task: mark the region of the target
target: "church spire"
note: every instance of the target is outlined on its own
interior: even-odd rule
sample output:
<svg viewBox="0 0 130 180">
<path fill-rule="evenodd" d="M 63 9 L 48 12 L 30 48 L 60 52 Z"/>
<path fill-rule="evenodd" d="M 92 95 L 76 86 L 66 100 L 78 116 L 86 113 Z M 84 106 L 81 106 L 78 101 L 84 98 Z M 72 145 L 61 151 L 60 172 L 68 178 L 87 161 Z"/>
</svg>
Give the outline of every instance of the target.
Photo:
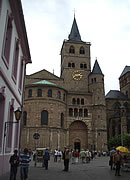
<svg viewBox="0 0 130 180">
<path fill-rule="evenodd" d="M 75 13 L 74 16 L 74 20 L 72 26 L 71 31 L 68 38 L 70 39 L 68 40 L 77 41 L 82 41 L 81 38 L 78 28 L 75 17 Z"/>
<path fill-rule="evenodd" d="M 94 74 L 103 74 L 97 60 L 96 58 L 95 63 L 93 69 L 91 73 Z"/>
</svg>

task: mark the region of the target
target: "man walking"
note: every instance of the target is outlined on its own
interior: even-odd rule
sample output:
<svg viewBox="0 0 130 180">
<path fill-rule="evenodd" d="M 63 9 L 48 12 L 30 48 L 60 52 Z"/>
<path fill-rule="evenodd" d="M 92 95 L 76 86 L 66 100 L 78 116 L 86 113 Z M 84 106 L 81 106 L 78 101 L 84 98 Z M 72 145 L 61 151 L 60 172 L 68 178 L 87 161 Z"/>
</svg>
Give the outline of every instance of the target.
<svg viewBox="0 0 130 180">
<path fill-rule="evenodd" d="M 43 156 L 45 168 L 47 171 L 48 167 L 48 160 L 50 160 L 50 154 L 48 148 L 46 148 L 46 149 Z"/>
<path fill-rule="evenodd" d="M 120 166 L 122 162 L 122 157 L 118 149 L 117 151 L 113 156 L 113 163 L 114 163 L 116 167 L 115 176 L 118 174 L 119 177 L 120 175 Z"/>
<path fill-rule="evenodd" d="M 69 165 L 70 153 L 69 148 L 68 150 L 65 146 L 63 154 L 64 166 L 64 171 L 68 171 L 69 169 Z"/>
<path fill-rule="evenodd" d="M 24 150 L 24 153 L 21 153 L 19 158 L 20 164 L 20 172 L 21 180 L 27 180 L 28 176 L 28 172 L 29 164 L 31 160 L 30 156 L 28 152 L 28 150 L 26 147 Z"/>
<path fill-rule="evenodd" d="M 16 180 L 17 170 L 17 168 L 19 164 L 19 158 L 17 154 L 19 152 L 16 150 L 14 150 L 14 153 L 10 158 L 9 162 L 11 166 L 10 171 L 10 180 Z"/>
</svg>

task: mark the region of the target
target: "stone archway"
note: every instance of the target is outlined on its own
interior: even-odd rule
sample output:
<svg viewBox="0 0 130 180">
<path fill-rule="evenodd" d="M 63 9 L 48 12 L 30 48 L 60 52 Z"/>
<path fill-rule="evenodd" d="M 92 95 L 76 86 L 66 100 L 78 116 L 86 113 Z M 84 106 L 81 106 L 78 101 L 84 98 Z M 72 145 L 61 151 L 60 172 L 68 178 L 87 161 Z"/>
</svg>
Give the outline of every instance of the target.
<svg viewBox="0 0 130 180">
<path fill-rule="evenodd" d="M 77 150 L 86 149 L 88 146 L 88 134 L 87 127 L 85 123 L 81 121 L 75 121 L 70 125 L 69 130 L 69 144 L 72 149 L 79 149 Z"/>
</svg>

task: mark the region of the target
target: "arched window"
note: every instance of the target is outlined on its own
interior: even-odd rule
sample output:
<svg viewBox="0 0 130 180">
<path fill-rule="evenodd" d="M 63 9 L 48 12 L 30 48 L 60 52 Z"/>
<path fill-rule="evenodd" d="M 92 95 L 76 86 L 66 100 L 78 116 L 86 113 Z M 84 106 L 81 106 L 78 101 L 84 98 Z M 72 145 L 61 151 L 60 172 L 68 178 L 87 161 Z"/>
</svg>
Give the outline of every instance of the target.
<svg viewBox="0 0 130 180">
<path fill-rule="evenodd" d="M 64 128 L 64 115 L 65 114 L 61 113 L 61 128 Z"/>
<path fill-rule="evenodd" d="M 80 68 L 83 68 L 83 64 L 80 64 Z"/>
<path fill-rule="evenodd" d="M 79 117 L 82 117 L 83 115 L 83 110 L 81 109 L 79 109 Z"/>
<path fill-rule="evenodd" d="M 84 109 L 84 117 L 88 117 L 88 110 L 86 109 Z"/>
<path fill-rule="evenodd" d="M 84 64 L 84 68 L 86 69 L 87 68 L 87 64 Z"/>
<path fill-rule="evenodd" d="M 72 67 L 75 67 L 75 63 L 72 63 Z"/>
<path fill-rule="evenodd" d="M 49 89 L 48 92 L 48 97 L 52 97 L 52 89 Z"/>
<path fill-rule="evenodd" d="M 76 104 L 76 99 L 74 97 L 72 100 L 72 104 Z"/>
<path fill-rule="evenodd" d="M 74 110 L 74 116 L 77 117 L 78 115 L 78 109 L 76 107 Z"/>
<path fill-rule="evenodd" d="M 38 89 L 37 91 L 37 95 L 38 97 L 42 97 L 42 89 Z"/>
<path fill-rule="evenodd" d="M 41 112 L 41 125 L 48 125 L 48 111 L 44 110 Z"/>
<path fill-rule="evenodd" d="M 57 98 L 60 99 L 61 99 L 61 92 L 59 90 L 57 93 Z"/>
<path fill-rule="evenodd" d="M 32 97 L 32 89 L 29 89 L 28 92 L 28 97 Z"/>
<path fill-rule="evenodd" d="M 70 53 L 74 54 L 75 52 L 74 46 L 70 46 L 69 53 Z"/>
<path fill-rule="evenodd" d="M 84 105 L 84 99 L 81 99 L 81 104 Z"/>
<path fill-rule="evenodd" d="M 77 99 L 77 103 L 79 106 L 80 102 L 80 99 L 78 97 Z"/>
<path fill-rule="evenodd" d="M 71 63 L 68 63 L 68 67 L 71 67 Z"/>
<path fill-rule="evenodd" d="M 25 110 L 23 113 L 23 125 L 26 126 L 27 124 L 27 112 Z"/>
<path fill-rule="evenodd" d="M 80 50 L 80 54 L 85 54 L 85 52 L 84 47 L 81 47 Z"/>
<path fill-rule="evenodd" d="M 73 116 L 73 109 L 71 108 L 69 108 L 69 116 Z"/>
</svg>

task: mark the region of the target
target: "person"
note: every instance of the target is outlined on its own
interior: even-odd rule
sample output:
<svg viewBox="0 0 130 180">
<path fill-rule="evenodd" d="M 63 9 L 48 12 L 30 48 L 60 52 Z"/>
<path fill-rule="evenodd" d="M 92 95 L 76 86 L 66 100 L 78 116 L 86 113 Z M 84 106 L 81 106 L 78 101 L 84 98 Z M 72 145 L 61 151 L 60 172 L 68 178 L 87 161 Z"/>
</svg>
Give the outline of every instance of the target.
<svg viewBox="0 0 130 180">
<path fill-rule="evenodd" d="M 46 149 L 43 156 L 44 161 L 45 169 L 48 170 L 48 162 L 50 159 L 50 153 L 47 147 Z"/>
<path fill-rule="evenodd" d="M 120 176 L 120 166 L 122 163 L 122 156 L 119 151 L 118 149 L 115 154 L 113 156 L 113 163 L 115 164 L 116 168 L 115 173 L 115 177 L 118 173 L 118 176 Z"/>
<path fill-rule="evenodd" d="M 21 153 L 19 158 L 20 164 L 20 174 L 21 180 L 27 180 L 28 176 L 28 172 L 29 164 L 31 160 L 30 156 L 28 152 L 28 150 L 29 149 L 25 148 L 23 153 Z"/>
<path fill-rule="evenodd" d="M 69 165 L 70 153 L 69 148 L 68 150 L 65 146 L 63 154 L 64 166 L 64 170 L 62 171 L 68 171 L 69 169 Z"/>
<path fill-rule="evenodd" d="M 60 148 L 58 152 L 59 162 L 61 162 L 62 155 L 62 151 L 61 152 Z"/>
<path fill-rule="evenodd" d="M 113 146 L 113 148 L 110 152 L 110 158 L 109 163 L 111 170 L 115 169 L 113 162 L 113 156 L 116 152 L 115 148 Z"/>
<path fill-rule="evenodd" d="M 80 157 L 82 161 L 82 163 L 85 163 L 84 159 L 85 161 L 85 151 L 82 149 L 80 153 Z"/>
<path fill-rule="evenodd" d="M 54 162 L 57 162 L 58 152 L 58 150 L 56 148 L 54 151 Z"/>
<path fill-rule="evenodd" d="M 79 155 L 78 148 L 75 153 L 75 163 L 77 164 L 79 160 Z"/>
<path fill-rule="evenodd" d="M 90 161 L 90 154 L 88 148 L 85 153 L 86 159 L 86 163 L 89 163 Z"/>
<path fill-rule="evenodd" d="M 14 150 L 14 153 L 10 158 L 9 162 L 11 166 L 10 169 L 10 180 L 16 180 L 17 170 L 18 165 L 19 167 L 19 156 L 17 155 L 18 151 L 16 150 Z"/>
</svg>

